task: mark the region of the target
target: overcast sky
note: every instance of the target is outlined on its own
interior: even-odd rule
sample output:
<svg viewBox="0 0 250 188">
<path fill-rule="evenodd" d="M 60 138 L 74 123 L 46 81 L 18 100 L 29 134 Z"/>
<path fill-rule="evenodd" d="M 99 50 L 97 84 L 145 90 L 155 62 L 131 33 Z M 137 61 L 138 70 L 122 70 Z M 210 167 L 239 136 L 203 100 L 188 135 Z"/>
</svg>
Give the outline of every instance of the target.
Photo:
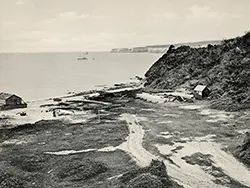
<svg viewBox="0 0 250 188">
<path fill-rule="evenodd" d="M 228 38 L 241 35 L 250 30 L 250 0 L 143 0 L 0 0 L 0 52 L 22 52 L 45 51 L 77 51 L 106 50 L 117 47 L 129 47 L 156 44 L 163 44 L 220 39 Z"/>
</svg>

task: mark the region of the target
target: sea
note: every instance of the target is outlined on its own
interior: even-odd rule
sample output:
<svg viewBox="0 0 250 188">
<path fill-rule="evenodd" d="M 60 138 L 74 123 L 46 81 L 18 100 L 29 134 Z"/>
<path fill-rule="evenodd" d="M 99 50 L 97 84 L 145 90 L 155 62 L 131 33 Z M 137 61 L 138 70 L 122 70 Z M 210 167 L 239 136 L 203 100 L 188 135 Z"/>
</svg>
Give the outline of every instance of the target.
<svg viewBox="0 0 250 188">
<path fill-rule="evenodd" d="M 99 52 L 88 52 L 88 54 L 76 52 L 71 52 L 67 53 L 63 52 L 64 53 L 0 53 L 0 92 L 12 93 L 22 97 L 26 101 L 38 100 L 67 95 L 70 92 L 80 92 L 104 86 L 110 86 L 114 84 L 127 82 L 136 76 L 143 77 L 145 73 L 152 65 L 156 60 L 160 58 L 162 54 L 150 53 L 121 53 Z M 77 60 L 78 57 L 86 57 L 88 60 Z"/>
</svg>

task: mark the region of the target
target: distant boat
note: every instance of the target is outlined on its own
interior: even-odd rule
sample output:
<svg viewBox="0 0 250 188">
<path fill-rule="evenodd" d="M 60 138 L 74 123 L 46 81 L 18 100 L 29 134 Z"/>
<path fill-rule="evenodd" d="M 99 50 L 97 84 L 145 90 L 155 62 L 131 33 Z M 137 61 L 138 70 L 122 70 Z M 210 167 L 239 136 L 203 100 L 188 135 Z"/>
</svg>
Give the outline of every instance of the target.
<svg viewBox="0 0 250 188">
<path fill-rule="evenodd" d="M 77 60 L 87 60 L 87 58 L 85 57 L 78 57 Z"/>
<path fill-rule="evenodd" d="M 87 60 L 89 58 L 83 57 L 81 57 L 81 56 L 76 59 L 78 60 Z"/>
</svg>

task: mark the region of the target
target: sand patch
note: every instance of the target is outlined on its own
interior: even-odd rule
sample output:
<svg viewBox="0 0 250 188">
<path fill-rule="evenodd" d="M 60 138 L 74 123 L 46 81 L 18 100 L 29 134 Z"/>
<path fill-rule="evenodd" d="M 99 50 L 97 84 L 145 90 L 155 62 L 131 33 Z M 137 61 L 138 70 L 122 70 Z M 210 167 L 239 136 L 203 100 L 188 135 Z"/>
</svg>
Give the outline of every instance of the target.
<svg viewBox="0 0 250 188">
<path fill-rule="evenodd" d="M 2 146 L 11 145 L 19 145 L 26 144 L 29 142 L 26 140 L 12 139 L 8 140 L 7 140 L 1 143 Z"/>
<path fill-rule="evenodd" d="M 88 149 L 84 150 L 64 150 L 53 152 L 44 152 L 45 154 L 54 155 L 66 155 L 75 154 L 84 153 L 92 151 L 94 151 L 97 149 Z"/>
<path fill-rule="evenodd" d="M 111 152 L 116 150 L 119 149 L 119 145 L 118 147 L 108 146 L 110 147 L 101 148 L 103 149 L 98 149 L 99 152 Z"/>
<path fill-rule="evenodd" d="M 172 138 L 174 136 L 172 135 L 157 135 L 157 137 L 162 137 L 168 139 Z"/>
<path fill-rule="evenodd" d="M 194 97 L 193 94 L 187 94 L 189 93 L 174 91 L 176 92 L 168 92 L 163 94 L 170 95 L 183 97 L 188 99 L 192 99 Z"/>
<path fill-rule="evenodd" d="M 171 133 L 168 131 L 164 131 L 166 132 L 162 132 L 159 134 L 164 135 L 169 135 Z"/>
<path fill-rule="evenodd" d="M 174 121 L 167 120 L 169 121 L 163 121 L 157 122 L 160 124 L 169 124 L 173 122 Z"/>
<path fill-rule="evenodd" d="M 155 112 L 157 110 L 149 108 L 147 108 L 149 109 L 145 108 L 140 110 L 142 110 L 142 111 Z"/>
<path fill-rule="evenodd" d="M 245 133 L 250 132 L 250 129 L 246 129 L 242 130 L 238 130 L 237 132 L 240 134 L 247 134 Z"/>
<path fill-rule="evenodd" d="M 4 111 L 0 111 L 0 117 L 9 117 L 5 121 L 1 121 L 0 123 L 0 127 L 3 126 L 8 127 L 8 126 L 12 127 L 24 124 L 28 124 L 28 123 L 32 124 L 38 121 L 43 120 L 53 120 L 57 119 L 60 120 L 64 120 L 73 123 L 79 123 L 84 122 L 89 118 L 94 116 L 84 111 L 65 110 L 61 109 L 57 109 L 55 110 L 56 114 L 56 117 L 53 116 L 53 112 L 50 108 L 59 103 L 52 100 L 38 100 L 40 101 L 35 101 L 29 102 L 27 108 L 19 109 L 8 110 Z M 22 112 L 26 112 L 26 116 L 20 116 L 21 111 Z"/>
<path fill-rule="evenodd" d="M 111 152 L 116 150 L 119 149 L 119 146 L 115 147 L 111 146 L 107 147 L 106 147 L 99 149 L 92 149 L 76 150 L 64 150 L 52 152 L 44 152 L 45 154 L 54 155 L 67 155 L 76 154 L 90 152 L 94 151 L 101 152 Z"/>
<path fill-rule="evenodd" d="M 180 109 L 185 109 L 192 110 L 201 109 L 205 106 L 199 105 L 187 105 L 183 106 L 179 106 Z"/>
<path fill-rule="evenodd" d="M 199 114 L 208 116 L 211 119 L 205 120 L 208 122 L 213 122 L 224 121 L 228 121 L 230 119 L 234 118 L 234 117 L 233 113 L 217 110 L 209 109 L 208 109 L 205 109 L 201 110 Z"/>
<path fill-rule="evenodd" d="M 137 115 L 137 120 L 140 121 L 148 121 L 148 118 L 146 117 L 141 117 L 143 116 L 138 117 Z"/>
<path fill-rule="evenodd" d="M 120 145 L 119 148 L 119 149 L 123 150 L 129 154 L 136 162 L 139 166 L 144 167 L 149 165 L 152 159 L 157 159 L 157 157 L 153 155 L 143 148 L 142 144 L 144 133 L 143 127 L 139 125 L 139 120 L 137 117 L 137 116 L 129 114 L 122 114 L 122 116 L 121 117 L 127 122 L 130 132 L 129 136 L 127 137 L 127 141 Z"/>
<path fill-rule="evenodd" d="M 162 96 L 157 95 L 146 93 L 143 93 L 135 95 L 137 96 L 137 98 L 150 102 L 155 103 L 163 103 L 167 100 Z"/>
<path fill-rule="evenodd" d="M 188 172 L 189 176 L 193 176 L 201 182 L 200 187 L 217 187 L 218 185 L 213 184 L 212 180 L 215 180 L 215 177 L 212 176 L 204 171 L 203 169 L 196 165 L 191 165 L 183 161 L 182 157 L 189 156 L 195 153 L 199 152 L 203 154 L 208 154 L 212 156 L 211 159 L 216 167 L 220 167 L 223 171 L 227 175 L 237 181 L 246 186 L 250 186 L 250 172 L 243 164 L 238 161 L 231 155 L 222 150 L 222 147 L 219 143 L 212 142 L 211 138 L 215 135 L 209 135 L 205 137 L 198 137 L 194 140 L 189 142 L 183 143 L 176 143 L 172 146 L 166 145 L 155 145 L 161 153 L 167 155 L 171 155 L 170 159 L 171 158 L 175 164 L 177 164 L 182 172 Z M 182 146 L 183 148 L 175 152 L 172 152 L 173 149 L 179 147 L 177 146 Z M 171 167 L 168 172 L 174 176 L 175 171 L 171 171 Z M 194 188 L 198 186 L 193 185 Z M 207 184 L 209 181 L 211 184 Z M 202 183 L 207 182 L 204 184 Z M 181 180 L 181 175 L 180 178 Z"/>
<path fill-rule="evenodd" d="M 180 117 L 180 115 L 176 114 L 166 114 L 168 113 L 162 115 L 165 117 Z"/>
</svg>

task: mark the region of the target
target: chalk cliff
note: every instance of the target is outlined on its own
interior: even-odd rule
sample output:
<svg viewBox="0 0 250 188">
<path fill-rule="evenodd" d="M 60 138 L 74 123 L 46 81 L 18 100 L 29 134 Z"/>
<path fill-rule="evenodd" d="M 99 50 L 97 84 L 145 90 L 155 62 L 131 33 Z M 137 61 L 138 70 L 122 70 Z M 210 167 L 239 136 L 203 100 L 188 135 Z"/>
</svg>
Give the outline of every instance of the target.
<svg viewBox="0 0 250 188">
<path fill-rule="evenodd" d="M 124 48 L 115 48 L 110 51 L 110 52 L 115 53 L 129 53 L 127 52 L 136 53 L 142 53 L 146 52 L 153 53 L 165 53 L 171 45 L 172 44 L 166 44 L 164 45 L 151 45 L 142 47 Z M 185 45 L 188 46 L 195 48 L 207 46 L 209 44 L 214 44 L 212 45 L 218 44 L 221 42 L 217 40 L 213 40 L 215 41 L 205 41 L 195 42 L 185 43 L 181 43 L 173 44 L 177 47 Z"/>
</svg>

